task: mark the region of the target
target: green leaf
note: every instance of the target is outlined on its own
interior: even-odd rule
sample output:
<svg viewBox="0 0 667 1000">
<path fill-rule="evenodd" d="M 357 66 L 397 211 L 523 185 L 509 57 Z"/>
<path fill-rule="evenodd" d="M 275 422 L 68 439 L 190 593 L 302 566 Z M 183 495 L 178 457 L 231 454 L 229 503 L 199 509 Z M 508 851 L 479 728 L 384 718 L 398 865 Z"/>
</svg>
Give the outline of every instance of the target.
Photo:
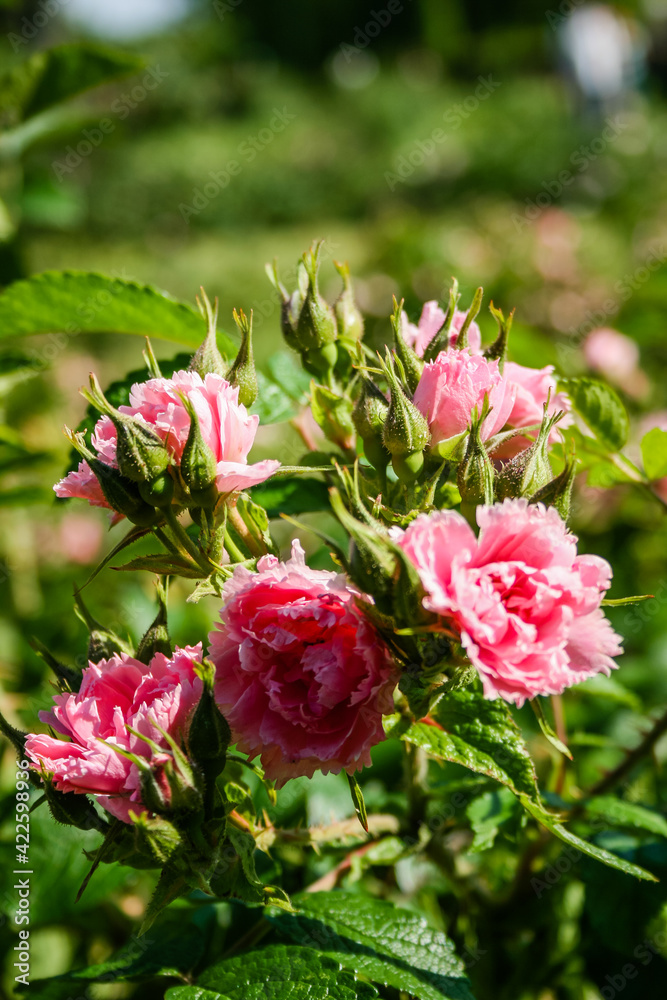
<svg viewBox="0 0 667 1000">
<path fill-rule="evenodd" d="M 641 443 L 642 459 L 645 471 L 649 480 L 654 481 L 667 476 L 667 431 L 656 427 L 649 431 L 642 439 Z"/>
<path fill-rule="evenodd" d="M 259 416 L 261 424 L 272 424 L 289 420 L 296 414 L 297 410 L 294 401 L 281 387 L 262 371 L 257 371 L 258 396 L 250 410 L 251 414 Z"/>
<path fill-rule="evenodd" d="M 530 704 L 536 717 L 541 730 L 544 735 L 551 744 L 562 754 L 570 760 L 574 760 L 572 754 L 566 744 L 561 741 L 546 718 L 542 706 L 537 697 L 530 700 Z"/>
<path fill-rule="evenodd" d="M 504 702 L 485 700 L 479 690 L 468 688 L 448 692 L 441 700 L 431 714 L 438 726 L 420 722 L 414 723 L 404 730 L 404 723 L 398 714 L 385 721 L 385 730 L 388 736 L 405 740 L 420 747 L 433 757 L 455 763 L 496 780 L 517 794 L 524 793 L 539 802 L 534 765 L 519 730 Z"/>
<path fill-rule="evenodd" d="M 474 833 L 474 838 L 470 849 L 470 853 L 477 853 L 492 847 L 501 825 L 514 817 L 519 807 L 516 797 L 507 787 L 486 792 L 474 799 L 467 807 L 466 813 Z"/>
<path fill-rule="evenodd" d="M 206 329 L 203 317 L 193 308 L 152 287 L 121 278 L 80 271 L 48 271 L 28 279 L 14 282 L 0 295 L 0 338 L 19 337 L 48 332 L 61 333 L 60 341 L 54 337 L 54 343 L 65 348 L 70 338 L 78 333 L 125 333 L 171 341 L 196 349 L 205 338 Z M 222 351 L 232 354 L 236 351 L 234 343 L 222 333 L 217 340 Z"/>
<path fill-rule="evenodd" d="M 133 936 L 127 944 L 106 961 L 47 980 L 36 980 L 31 982 L 27 992 L 30 997 L 42 1000 L 61 995 L 60 984 L 69 987 L 61 992 L 65 995 L 73 996 L 75 984 L 83 982 L 104 982 L 141 981 L 157 976 L 180 978 L 195 967 L 202 959 L 209 943 L 217 915 L 214 907 L 209 906 L 190 911 L 186 922 L 181 912 L 170 912 L 163 915 L 154 925 L 150 934 L 140 937 Z M 79 987 L 79 992 L 84 992 L 84 987 Z"/>
<path fill-rule="evenodd" d="M 311 478 L 299 477 L 275 478 L 253 487 L 250 492 L 254 500 L 265 508 L 269 518 L 278 517 L 282 514 L 297 514 L 320 511 L 330 511 L 330 506 L 328 488 L 325 482 Z"/>
<path fill-rule="evenodd" d="M 526 796 L 520 796 L 525 808 L 534 818 L 554 835 L 579 852 L 592 858 L 606 865 L 641 879 L 654 882 L 659 881 L 653 874 L 621 857 L 580 838 L 562 825 L 557 817 L 547 811 L 542 804 L 534 802 Z"/>
<path fill-rule="evenodd" d="M 626 410 L 618 394 L 604 382 L 585 376 L 583 377 L 559 380 L 559 385 L 568 395 L 575 411 L 579 414 L 596 438 L 611 452 L 617 452 L 626 444 L 629 432 L 629 422 Z"/>
<path fill-rule="evenodd" d="M 351 974 L 341 970 L 341 963 L 321 955 L 312 948 L 278 944 L 227 959 L 206 970 L 199 978 L 197 986 L 176 986 L 167 991 L 164 1000 L 369 1000 L 378 993 L 371 985 L 357 982 Z"/>
<path fill-rule="evenodd" d="M 667 819 L 659 813 L 636 804 L 609 795 L 594 797 L 586 802 L 586 811 L 600 816 L 619 826 L 641 829 L 658 835 L 667 838 Z"/>
<path fill-rule="evenodd" d="M 293 351 L 280 351 L 270 357 L 267 362 L 267 367 L 272 380 L 294 401 L 302 406 L 306 404 L 310 385 L 311 376 L 303 370 L 299 356 Z"/>
<path fill-rule="evenodd" d="M 362 791 L 355 775 L 347 774 L 347 778 L 355 811 L 361 825 L 367 834 L 369 832 L 367 811 Z"/>
<path fill-rule="evenodd" d="M 313 417 L 318 425 L 329 439 L 336 442 L 340 442 L 345 439 L 352 439 L 355 433 L 355 429 L 352 419 L 353 404 L 349 398 L 313 381 L 311 385 L 311 409 Z"/>
<path fill-rule="evenodd" d="M 331 959 L 378 984 L 389 986 L 408 993 L 419 1000 L 473 1000 L 462 962 L 456 957 L 452 944 L 444 934 L 431 928 L 424 918 L 412 912 L 397 908 L 391 903 L 356 893 L 335 891 L 326 893 L 301 894 L 298 898 L 298 912 L 293 915 L 267 909 L 267 918 L 283 933 L 304 944 L 315 946 Z"/>
<path fill-rule="evenodd" d="M 90 42 L 66 44 L 46 51 L 35 52 L 30 58 L 0 78 L 0 127 L 17 124 L 89 89 L 139 70 L 145 65 L 142 59 L 129 53 L 104 47 Z"/>
<path fill-rule="evenodd" d="M 181 556 L 168 554 L 148 554 L 150 555 L 139 556 L 124 565 L 111 567 L 117 571 L 147 571 L 157 574 L 176 575 L 191 579 L 201 579 L 204 575 L 203 570 L 192 561 Z"/>
<path fill-rule="evenodd" d="M 621 606 L 638 604 L 644 601 L 653 599 L 655 595 L 637 595 L 622 598 L 612 599 L 603 599 L 601 603 L 604 606 L 618 607 Z"/>
</svg>

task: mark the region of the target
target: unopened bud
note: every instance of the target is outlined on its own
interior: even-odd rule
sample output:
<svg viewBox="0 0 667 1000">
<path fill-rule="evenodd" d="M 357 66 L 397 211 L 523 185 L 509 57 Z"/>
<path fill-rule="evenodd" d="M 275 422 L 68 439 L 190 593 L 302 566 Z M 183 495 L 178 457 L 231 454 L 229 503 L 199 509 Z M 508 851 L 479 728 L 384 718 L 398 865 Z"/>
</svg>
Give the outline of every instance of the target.
<svg viewBox="0 0 667 1000">
<path fill-rule="evenodd" d="M 208 781 L 214 779 L 224 768 L 227 750 L 231 740 L 231 733 L 228 723 L 218 709 L 214 695 L 215 670 L 211 662 L 205 661 L 202 665 L 195 668 L 203 683 L 202 695 L 191 720 L 188 737 L 188 749 L 191 759 L 201 767 Z"/>
<path fill-rule="evenodd" d="M 509 461 L 502 469 L 496 480 L 496 499 L 500 500 L 517 497 L 530 497 L 551 481 L 553 476 L 548 454 L 549 436 L 554 426 L 562 417 L 563 413 L 559 412 L 551 416 L 547 414 L 548 400 L 544 407 L 544 414 L 536 442 Z"/>
<path fill-rule="evenodd" d="M 458 468 L 457 481 L 463 504 L 470 509 L 481 504 L 492 504 L 494 499 L 494 483 L 495 471 L 481 437 L 481 427 L 489 411 L 488 394 L 484 399 L 481 415 L 476 412 L 473 416 L 464 457 Z"/>
<path fill-rule="evenodd" d="M 105 627 L 94 618 L 86 606 L 80 593 L 75 592 L 74 598 L 75 602 L 74 610 L 76 615 L 89 631 L 89 639 L 87 653 L 87 661 L 96 663 L 122 653 L 133 655 L 133 648 L 121 637 L 112 630 Z"/>
<path fill-rule="evenodd" d="M 448 306 L 442 326 L 429 343 L 424 353 L 424 361 L 427 362 L 433 361 L 441 351 L 449 349 L 450 343 L 450 334 L 460 295 L 458 289 L 458 281 L 453 277 L 449 295 Z"/>
<path fill-rule="evenodd" d="M 389 404 L 385 397 L 370 379 L 362 375 L 361 382 L 361 391 L 355 403 L 351 418 L 364 445 L 364 453 L 368 461 L 377 469 L 383 469 L 387 466 L 390 456 L 383 444 L 383 431 L 389 408 Z"/>
<path fill-rule="evenodd" d="M 161 653 L 168 657 L 172 656 L 172 646 L 168 628 L 167 605 L 167 597 L 168 577 L 163 580 L 158 579 L 156 587 L 158 602 L 158 610 L 157 615 L 140 641 L 136 654 L 136 659 L 145 664 L 149 664 L 156 653 Z"/>
<path fill-rule="evenodd" d="M 424 366 L 424 362 L 405 341 L 402 331 L 402 321 L 403 299 L 399 304 L 394 297 L 394 310 L 392 318 L 392 325 L 394 337 L 394 347 L 395 353 L 401 364 L 401 369 L 403 373 L 407 390 L 410 395 L 414 394 L 421 378 Z"/>
<path fill-rule="evenodd" d="M 364 329 L 364 323 L 363 318 L 356 304 L 352 287 L 349 267 L 347 263 L 334 262 L 334 266 L 343 281 L 343 289 L 333 308 L 337 324 L 338 336 L 350 342 L 359 341 L 363 337 Z"/>
<path fill-rule="evenodd" d="M 489 306 L 490 311 L 498 323 L 499 330 L 496 340 L 483 352 L 484 356 L 487 360 L 498 360 L 499 364 L 499 369 L 502 373 L 508 349 L 508 340 L 514 316 L 514 309 L 506 319 L 502 311 L 494 307 L 492 301 Z"/>
<path fill-rule="evenodd" d="M 136 417 L 124 414 L 107 402 L 95 376 L 90 374 L 90 390 L 81 392 L 87 400 L 110 418 L 116 430 L 116 459 L 120 473 L 129 480 L 139 483 L 151 481 L 165 470 L 169 464 L 170 458 L 162 439 L 152 428 Z"/>
<path fill-rule="evenodd" d="M 258 385 L 253 353 L 252 336 L 252 329 L 253 313 L 251 309 L 249 319 L 242 310 L 234 311 L 233 316 L 242 337 L 241 344 L 235 360 L 227 376 L 227 381 L 233 386 L 238 386 L 239 390 L 238 402 L 246 406 L 252 406 L 258 394 Z"/>
<path fill-rule="evenodd" d="M 224 359 L 217 345 L 216 333 L 218 310 L 218 301 L 216 297 L 213 308 L 203 288 L 201 288 L 201 299 L 197 297 L 197 303 L 202 314 L 207 322 L 207 331 L 205 339 L 194 355 L 190 364 L 189 369 L 199 374 L 203 380 L 207 374 L 214 374 L 224 377 L 227 367 Z"/>
<path fill-rule="evenodd" d="M 332 309 L 319 292 L 318 280 L 322 242 L 313 245 L 302 257 L 308 280 L 308 286 L 297 323 L 297 337 L 300 349 L 307 352 L 324 347 L 337 339 L 338 333 L 336 318 Z"/>
<path fill-rule="evenodd" d="M 563 520 L 567 521 L 569 517 L 572 489 L 576 471 L 576 463 L 572 456 L 566 463 L 561 473 L 534 493 L 529 500 L 530 504 L 542 503 L 547 506 L 552 506 L 556 509 Z"/>
<path fill-rule="evenodd" d="M 187 440 L 182 453 L 180 468 L 183 481 L 190 491 L 198 495 L 208 490 L 215 481 L 216 477 L 216 462 L 214 454 L 204 439 L 202 434 L 198 415 L 192 401 L 186 396 L 182 394 L 181 399 L 190 417 L 190 426 Z"/>
<path fill-rule="evenodd" d="M 157 516 L 155 509 L 147 504 L 140 495 L 136 484 L 123 475 L 116 469 L 104 463 L 86 446 L 83 435 L 65 427 L 65 433 L 72 445 L 87 462 L 91 470 L 97 479 L 103 494 L 110 507 L 138 526 L 149 527 L 155 523 Z"/>
<path fill-rule="evenodd" d="M 383 443 L 392 456 L 392 464 L 397 475 L 402 482 L 407 483 L 413 482 L 421 472 L 424 464 L 423 451 L 428 444 L 430 437 L 428 424 L 425 418 L 405 393 L 397 378 L 392 358 L 387 350 L 386 362 L 380 359 L 380 364 L 389 384 L 390 392 L 390 404 L 383 430 Z"/>
</svg>

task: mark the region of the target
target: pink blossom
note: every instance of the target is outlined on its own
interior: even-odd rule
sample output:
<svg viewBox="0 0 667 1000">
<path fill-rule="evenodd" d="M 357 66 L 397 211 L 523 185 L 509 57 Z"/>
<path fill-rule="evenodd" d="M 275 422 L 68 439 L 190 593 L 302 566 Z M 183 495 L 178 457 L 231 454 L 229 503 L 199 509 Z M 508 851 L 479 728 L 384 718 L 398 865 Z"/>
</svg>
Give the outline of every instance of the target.
<svg viewBox="0 0 667 1000">
<path fill-rule="evenodd" d="M 571 425 L 572 419 L 569 413 L 571 406 L 569 399 L 566 394 L 558 392 L 553 365 L 536 370 L 507 360 L 504 367 L 504 375 L 515 391 L 514 401 L 507 423 L 510 428 L 518 429 L 541 424 L 544 406 L 549 398 L 548 414 L 552 415 L 561 410 L 565 411 L 566 415 L 553 430 L 550 437 L 551 444 L 560 439 L 560 429 Z M 530 445 L 530 440 L 524 437 L 517 437 L 509 440 L 493 453 L 495 458 L 510 458 Z"/>
<path fill-rule="evenodd" d="M 414 395 L 414 404 L 427 419 L 431 433 L 431 444 L 435 445 L 464 433 L 470 425 L 472 413 L 475 407 L 481 412 L 485 395 L 488 394 L 491 409 L 481 430 L 484 441 L 498 432 L 506 424 L 514 403 L 515 390 L 500 372 L 497 360 L 488 361 L 480 355 L 472 354 L 469 349 L 459 350 L 450 349 L 440 353 L 434 361 L 426 364 Z"/>
<path fill-rule="evenodd" d="M 614 382 L 623 382 L 624 378 L 636 369 L 639 363 L 639 348 L 635 342 L 618 331 L 611 328 L 600 328 L 592 331 L 585 340 L 583 346 L 584 356 L 589 367 Z"/>
<path fill-rule="evenodd" d="M 561 693 L 565 688 L 599 673 L 609 674 L 616 665 L 612 658 L 622 652 L 620 641 L 599 606 L 611 580 L 611 568 L 605 560 L 593 555 L 577 556 L 577 541 L 553 508 L 530 504 L 523 498 L 477 509 L 478 538 L 461 515 L 451 510 L 420 516 L 403 532 L 395 528 L 395 537 L 417 567 L 427 595 L 423 605 L 443 618 L 445 625 L 456 634 L 482 680 L 485 697 L 492 699 L 499 697 L 521 706 L 528 697 Z"/>
<path fill-rule="evenodd" d="M 300 542 L 293 541 L 291 558 L 285 563 L 270 555 L 259 560 L 256 573 L 239 566 L 224 588 L 220 623 L 210 635 L 210 657 L 216 667 L 216 699 L 241 749 L 252 757 L 259 755 L 267 777 L 281 785 L 292 776 L 312 776 L 315 771 L 351 773 L 370 763 L 370 748 L 383 738 L 382 715 L 392 710 L 392 692 L 397 680 L 390 653 L 361 609 L 364 600 L 347 586 L 344 576 L 307 567 Z"/>
<path fill-rule="evenodd" d="M 123 822 L 131 822 L 130 811 L 139 816 L 147 811 L 141 800 L 139 768 L 114 747 L 144 758 L 157 769 L 169 758 L 168 744 L 159 729 L 168 733 L 179 743 L 185 738 L 191 716 L 201 696 L 202 684 L 193 667 L 202 660 L 200 644 L 195 647 L 176 648 L 170 659 L 158 652 L 147 666 L 124 653 L 84 668 L 80 692 L 54 695 L 54 709 L 39 713 L 40 720 L 68 739 L 64 741 L 46 735 L 30 734 L 26 742 L 26 751 L 36 770 L 52 774 L 55 787 L 60 791 L 93 794 L 105 809 Z M 156 754 L 146 742 L 130 731 L 128 726 L 165 749 L 164 756 Z"/>
<path fill-rule="evenodd" d="M 639 348 L 632 339 L 612 328 L 600 328 L 592 331 L 583 343 L 583 351 L 586 362 L 590 369 L 601 375 L 611 383 L 620 387 L 630 395 L 639 398 L 645 396 L 649 388 L 648 377 L 639 367 L 640 357 Z"/>
<path fill-rule="evenodd" d="M 402 313 L 402 331 L 404 339 L 421 358 L 431 341 L 443 326 L 446 314 L 435 299 L 424 304 L 418 325 L 410 322 L 406 313 Z M 456 310 L 453 318 L 449 336 L 449 347 L 456 346 L 458 335 L 467 314 L 461 310 Z M 473 353 L 481 353 L 481 332 L 477 323 L 473 321 L 468 329 L 468 345 Z"/>
<path fill-rule="evenodd" d="M 189 432 L 190 418 L 179 394 L 185 395 L 193 405 L 199 419 L 203 437 L 215 457 L 217 489 L 222 493 L 233 493 L 257 484 L 271 476 L 281 464 L 277 460 L 266 460 L 249 465 L 246 458 L 253 444 L 259 422 L 259 416 L 248 414 L 246 407 L 238 402 L 238 387 L 232 387 L 223 377 L 208 373 L 203 380 L 197 372 L 178 371 L 170 378 L 152 379 L 132 386 L 129 406 L 119 406 L 121 412 L 138 417 L 155 430 L 163 440 L 175 464 L 179 464 Z M 78 496 L 98 506 L 108 506 L 87 462 L 83 461 L 76 472 L 71 472 L 53 488 L 58 496 Z M 101 461 L 112 467 L 116 467 L 116 430 L 109 417 L 103 416 L 96 424 L 92 437 L 92 444 Z"/>
</svg>

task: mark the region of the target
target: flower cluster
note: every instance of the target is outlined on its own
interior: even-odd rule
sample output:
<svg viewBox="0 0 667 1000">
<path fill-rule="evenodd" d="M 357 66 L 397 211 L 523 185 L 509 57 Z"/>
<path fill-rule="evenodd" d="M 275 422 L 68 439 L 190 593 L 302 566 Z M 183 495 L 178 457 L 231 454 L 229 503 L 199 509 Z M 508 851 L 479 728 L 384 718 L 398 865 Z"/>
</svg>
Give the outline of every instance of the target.
<svg viewBox="0 0 667 1000">
<path fill-rule="evenodd" d="M 163 632 L 156 646 L 143 639 L 134 657 L 123 651 L 93 658 L 75 685 L 69 677 L 42 720 L 59 736 L 29 735 L 24 750 L 53 793 L 92 794 L 108 813 L 132 827 L 166 821 L 193 847 L 192 826 L 203 823 L 212 849 L 229 803 L 215 804 L 215 789 L 231 739 L 250 760 L 259 758 L 266 778 L 280 787 L 292 777 L 343 771 L 350 776 L 371 763 L 371 749 L 384 738 L 383 718 L 397 709 L 415 721 L 449 690 L 448 682 L 477 675 L 476 696 L 519 705 L 540 695 L 559 694 L 575 683 L 615 668 L 621 645 L 602 609 L 612 570 L 601 557 L 580 554 L 566 522 L 575 468 L 562 436 L 573 420 L 570 399 L 559 387 L 552 367 L 528 368 L 506 358 L 512 317 L 490 307 L 499 327 L 496 340 L 485 347 L 477 319 L 483 296 L 479 289 L 468 312 L 459 311 L 457 285 L 452 288 L 447 309 L 427 301 L 417 325 L 395 303 L 392 344 L 374 360 L 362 344 L 363 328 L 346 265 L 336 264 L 344 286 L 333 307 L 319 293 L 320 246 L 303 255 L 295 292 L 285 290 L 274 266 L 269 273 L 282 301 L 282 333 L 311 376 L 310 415 L 334 449 L 329 465 L 323 450 L 287 471 L 292 495 L 299 497 L 298 474 L 325 476 L 332 511 L 351 544 L 343 548 L 322 536 L 343 572 L 308 567 L 301 542 L 293 539 L 290 557 L 281 562 L 255 488 L 279 470 L 278 459 L 248 463 L 259 421 L 245 409 L 258 391 L 251 346 L 252 318 L 235 314 L 244 341 L 229 370 L 215 347 L 215 318 L 208 306 L 209 332 L 191 367 L 164 379 L 150 355 L 150 378 L 131 387 L 127 405 L 111 405 L 93 377 L 86 398 L 101 412 L 88 447 L 82 434 L 70 434 L 84 461 L 54 487 L 58 496 L 83 498 L 143 527 L 131 530 L 123 546 L 151 531 L 167 551 L 140 557 L 125 567 L 200 581 L 193 598 L 217 593 L 222 604 L 205 659 L 201 644 L 172 651 Z M 186 509 L 193 523 L 186 526 L 178 518 Z"/>
<path fill-rule="evenodd" d="M 159 502 L 158 488 L 163 491 L 168 482 L 169 501 L 184 500 L 180 487 L 189 485 L 188 478 L 196 474 L 188 444 L 194 421 L 198 423 L 203 443 L 211 455 L 210 471 L 196 488 L 203 490 L 212 484 L 219 494 L 232 494 L 264 481 L 279 468 L 280 462 L 271 459 L 248 465 L 248 454 L 253 444 L 260 418 L 248 414 L 246 407 L 238 401 L 239 389 L 217 374 L 207 372 L 204 377 L 194 371 L 176 371 L 171 378 L 155 378 L 131 386 L 129 404 L 117 407 L 119 415 L 132 418 L 155 434 L 164 447 L 164 457 L 160 460 L 153 477 L 146 476 L 147 489 L 139 489 L 143 499 Z M 90 463 L 85 459 L 54 487 L 57 497 L 81 497 L 96 506 L 114 508 L 113 497 L 105 487 L 105 477 L 96 475 Z M 125 429 L 119 417 L 115 421 L 106 413 L 97 422 L 92 437 L 95 458 L 109 470 L 119 470 L 118 442 L 119 424 L 122 433 Z M 121 517 L 126 511 L 116 507 Z"/>
</svg>

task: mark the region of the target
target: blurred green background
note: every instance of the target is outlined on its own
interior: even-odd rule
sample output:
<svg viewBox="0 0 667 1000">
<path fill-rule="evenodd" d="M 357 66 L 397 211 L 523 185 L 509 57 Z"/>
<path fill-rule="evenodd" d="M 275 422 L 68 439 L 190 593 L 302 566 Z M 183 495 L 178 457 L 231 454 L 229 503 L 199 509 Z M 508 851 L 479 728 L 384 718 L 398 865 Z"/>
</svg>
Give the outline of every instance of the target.
<svg viewBox="0 0 667 1000">
<path fill-rule="evenodd" d="M 43 1 L 24 3 L 0 1 L 0 62 L 7 72 L 33 53 L 72 40 L 91 39 L 142 57 L 143 67 L 114 84 L 93 90 L 53 115 L 19 158 L 0 142 L 0 285 L 46 269 L 90 269 L 150 283 L 191 302 L 201 285 L 220 300 L 221 326 L 230 329 L 232 308 L 255 309 L 256 355 L 261 366 L 281 345 L 277 306 L 262 265 L 275 257 L 292 280 L 297 259 L 315 237 L 324 239 L 327 259 L 349 259 L 372 344 L 388 335 L 392 293 L 403 297 L 413 319 L 426 299 L 442 298 L 452 274 L 460 280 L 465 305 L 478 283 L 498 306 L 517 309 L 511 356 L 533 366 L 555 363 L 565 375 L 587 370 L 581 345 L 591 328 L 612 326 L 637 341 L 644 376 L 619 384 L 636 427 L 667 407 L 665 318 L 667 306 L 667 1 L 627 2 L 617 16 L 617 74 L 609 80 L 611 6 L 483 0 L 381 0 L 373 7 L 347 0 L 277 4 L 263 0 Z M 60 427 L 79 422 L 85 405 L 76 392 L 93 366 L 104 384 L 141 364 L 140 340 L 83 335 L 36 338 L 24 348 L 41 371 L 17 385 L 0 383 L 3 417 L 35 453 L 12 466 L 11 444 L 2 443 L 5 495 L 0 531 L 0 708 L 16 723 L 29 728 L 51 696 L 42 664 L 28 643 L 36 635 L 58 656 L 72 659 L 85 653 L 86 631 L 72 613 L 72 592 L 112 543 L 103 512 L 50 499 L 50 484 L 61 475 L 68 452 Z M 585 475 L 579 480 L 573 525 L 585 549 L 607 557 L 615 568 L 614 596 L 651 592 L 655 600 L 609 614 L 627 642 L 618 677 L 624 687 L 590 685 L 567 692 L 565 706 L 582 784 L 619 759 L 618 746 L 631 745 L 667 694 L 667 531 L 660 503 L 626 485 L 605 489 Z M 65 832 L 56 852 L 47 818 L 37 814 L 35 847 L 54 876 L 40 896 L 33 975 L 58 973 L 76 962 L 93 961 L 126 938 L 151 884 L 128 869 L 106 874 L 75 909 L 70 898 L 85 869 L 77 836 Z M 601 994 L 580 985 L 624 963 L 608 929 L 594 914 L 582 923 L 586 940 L 554 945 L 541 984 L 525 994 L 489 962 L 471 971 L 482 999 L 493 996 L 498 975 L 507 996 L 593 998 Z M 152 618 L 152 584 L 106 572 L 85 593 L 92 610 L 104 623 L 140 636 Z M 209 629 L 215 604 L 184 605 L 187 588 L 176 586 L 172 626 L 175 642 L 194 642 Z M 317 781 L 296 798 L 311 817 L 335 812 L 338 783 Z M 417 878 L 412 901 L 447 926 L 448 889 Z M 664 741 L 656 748 L 658 768 L 629 791 L 637 800 L 666 809 L 659 769 L 667 753 Z M 660 958 L 623 995 L 651 998 L 667 966 Z M 259 433 L 258 454 L 295 444 L 294 432 L 273 427 Z M 579 920 L 582 902 L 574 896 L 562 899 L 563 928 Z M 516 969 L 529 965 L 530 939 L 516 937 Z M 332 299 L 340 287 L 330 262 L 324 265 L 324 292 Z M 13 757 L 3 756 L 3 786 L 13 786 Z M 620 886 L 617 907 L 632 907 L 629 890 Z M 536 756 L 550 757 L 539 736 L 530 741 Z M 494 321 L 483 311 L 481 329 L 491 339 Z M 161 357 L 177 353 L 169 345 L 155 344 Z M 604 20 L 584 25 L 592 9 Z M 89 996 L 117 995 L 95 986 Z M 651 912 L 664 907 L 664 889 Z M 4 949 L 12 936 L 0 927 Z"/>
</svg>

